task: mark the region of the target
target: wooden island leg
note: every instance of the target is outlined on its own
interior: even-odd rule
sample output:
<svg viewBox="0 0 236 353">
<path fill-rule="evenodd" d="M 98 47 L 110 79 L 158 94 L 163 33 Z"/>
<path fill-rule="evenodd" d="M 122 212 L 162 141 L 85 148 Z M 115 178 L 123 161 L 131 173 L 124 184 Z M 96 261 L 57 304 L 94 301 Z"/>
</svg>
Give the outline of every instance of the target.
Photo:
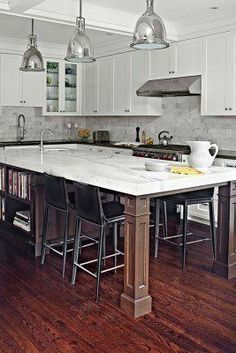
<svg viewBox="0 0 236 353">
<path fill-rule="evenodd" d="M 213 266 L 213 272 L 225 278 L 230 279 L 236 277 L 236 181 L 234 181 L 229 183 L 225 186 L 219 187 L 218 212 L 218 221 L 217 244 L 217 258 Z"/>
<path fill-rule="evenodd" d="M 150 202 L 148 197 L 140 197 L 126 196 L 125 205 L 125 257 L 124 280 L 124 292 L 121 296 L 121 307 L 125 312 L 127 314 L 135 318 L 139 317 L 151 312 L 151 297 L 149 294 L 149 224 Z"/>
</svg>

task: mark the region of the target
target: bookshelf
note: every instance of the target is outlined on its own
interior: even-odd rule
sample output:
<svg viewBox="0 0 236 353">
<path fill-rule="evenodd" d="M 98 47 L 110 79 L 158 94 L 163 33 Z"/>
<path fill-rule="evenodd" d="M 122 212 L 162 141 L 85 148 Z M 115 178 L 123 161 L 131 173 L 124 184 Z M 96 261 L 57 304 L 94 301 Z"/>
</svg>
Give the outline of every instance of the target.
<svg viewBox="0 0 236 353">
<path fill-rule="evenodd" d="M 12 166 L 4 164 L 0 164 L 0 221 L 9 225 L 15 229 L 19 230 L 19 236 L 22 235 L 28 237 L 28 240 L 35 249 L 35 256 L 39 256 L 41 249 L 41 242 L 42 224 L 44 208 L 44 193 L 43 176 L 39 174 L 35 173 Z"/>
</svg>

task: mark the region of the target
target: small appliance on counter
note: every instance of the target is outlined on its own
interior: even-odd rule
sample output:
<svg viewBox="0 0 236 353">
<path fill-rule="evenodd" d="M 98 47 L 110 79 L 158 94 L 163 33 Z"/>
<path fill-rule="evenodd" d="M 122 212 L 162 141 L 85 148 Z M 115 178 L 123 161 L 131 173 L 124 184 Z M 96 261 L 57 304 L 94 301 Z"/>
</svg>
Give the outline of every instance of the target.
<svg viewBox="0 0 236 353">
<path fill-rule="evenodd" d="M 93 131 L 93 143 L 105 143 L 109 144 L 110 140 L 110 134 L 108 130 L 97 130 Z"/>
</svg>

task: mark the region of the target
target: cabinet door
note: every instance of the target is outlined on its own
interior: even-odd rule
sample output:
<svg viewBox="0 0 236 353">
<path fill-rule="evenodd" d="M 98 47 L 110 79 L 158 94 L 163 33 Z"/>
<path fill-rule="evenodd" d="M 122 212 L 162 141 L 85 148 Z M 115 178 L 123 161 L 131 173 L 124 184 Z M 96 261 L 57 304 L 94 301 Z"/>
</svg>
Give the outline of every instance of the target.
<svg viewBox="0 0 236 353">
<path fill-rule="evenodd" d="M 98 68 L 98 111 L 99 115 L 108 115 L 112 113 L 112 103 L 113 99 L 112 94 L 112 59 L 109 57 L 101 59 L 97 62 Z"/>
<path fill-rule="evenodd" d="M 113 115 L 128 115 L 131 111 L 131 79 L 130 62 L 131 58 L 129 53 L 123 53 L 125 54 L 120 54 L 113 57 Z"/>
<path fill-rule="evenodd" d="M 44 94 L 44 73 L 42 72 L 38 72 L 34 73 L 30 72 L 23 72 L 23 105 L 29 107 L 41 107 L 43 106 Z"/>
<path fill-rule="evenodd" d="M 227 84 L 226 107 L 227 111 L 226 111 L 225 115 L 229 115 L 236 116 L 236 32 L 231 32 L 228 37 L 228 48 L 227 69 Z"/>
<path fill-rule="evenodd" d="M 46 66 L 45 84 L 46 88 L 45 92 L 46 96 L 46 103 L 44 107 L 44 114 L 48 114 L 52 113 L 53 114 L 57 113 L 62 112 L 62 109 L 60 103 L 60 99 L 61 95 L 60 93 L 61 89 L 60 82 L 60 62 L 58 61 L 47 61 Z"/>
<path fill-rule="evenodd" d="M 171 65 L 174 72 L 177 76 L 184 75 L 182 76 L 201 74 L 202 72 L 202 39 L 198 39 L 194 40 L 189 40 L 177 43 L 173 45 L 172 50 L 172 61 Z"/>
<path fill-rule="evenodd" d="M 6 54 L 2 54 L 1 59 L 1 82 L 2 102 L 2 106 L 21 106 L 23 102 L 22 90 L 23 86 L 23 73 L 19 69 L 21 64 L 22 58 L 21 56 L 15 55 Z"/>
<path fill-rule="evenodd" d="M 150 61 L 149 74 L 150 78 L 157 78 L 168 77 L 170 74 L 170 59 L 171 47 L 166 49 L 160 50 L 154 50 L 150 51 Z"/>
<path fill-rule="evenodd" d="M 223 33 L 208 37 L 204 39 L 203 54 L 203 71 L 204 73 L 202 77 L 202 94 L 201 115 L 225 115 L 227 106 L 226 108 L 227 74 L 226 75 L 227 67 L 227 34 Z"/>
<path fill-rule="evenodd" d="M 142 115 L 147 114 L 147 99 L 148 98 L 144 97 L 137 96 L 136 91 L 147 81 L 148 73 L 148 52 L 144 51 L 135 51 L 130 54 L 131 56 L 131 88 L 130 97 L 131 101 L 130 106 L 130 111 L 132 115 Z"/>
<path fill-rule="evenodd" d="M 63 111 L 66 113 L 75 113 L 75 115 L 78 111 L 78 101 L 79 97 L 78 82 L 78 75 L 77 64 L 74 64 L 66 63 L 62 66 L 64 66 L 64 90 L 63 88 L 64 94 L 63 93 L 64 99 L 64 104 Z"/>
<path fill-rule="evenodd" d="M 96 115 L 98 112 L 98 66 L 97 62 L 92 64 L 85 64 L 83 68 L 83 88 L 84 86 L 83 93 L 83 111 L 85 115 Z"/>
</svg>

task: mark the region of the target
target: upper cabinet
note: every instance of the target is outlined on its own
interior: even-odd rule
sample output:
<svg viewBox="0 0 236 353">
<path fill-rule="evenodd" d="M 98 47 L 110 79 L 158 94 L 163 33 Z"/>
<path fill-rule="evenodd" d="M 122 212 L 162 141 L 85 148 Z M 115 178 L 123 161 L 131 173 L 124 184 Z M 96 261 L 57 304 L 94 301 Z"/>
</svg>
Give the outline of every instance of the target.
<svg viewBox="0 0 236 353">
<path fill-rule="evenodd" d="M 82 102 L 81 101 L 80 94 L 81 90 L 79 89 L 80 81 L 80 71 L 78 65 L 65 62 L 61 60 L 47 60 L 46 63 L 46 70 L 44 78 L 45 82 L 44 85 L 45 89 L 45 93 L 43 111 L 43 115 L 72 115 L 79 114 L 81 111 Z"/>
<path fill-rule="evenodd" d="M 182 76 L 200 75 L 202 72 L 202 39 L 200 38 L 198 39 L 188 40 L 181 42 L 173 43 L 169 48 L 161 50 L 156 50 L 150 51 L 150 55 L 149 78 L 166 78 Z"/>
<path fill-rule="evenodd" d="M 202 94 L 201 115 L 227 115 L 236 116 L 236 32 L 228 32 L 206 37 L 204 40 L 203 59 L 204 57 L 204 73 L 202 79 Z"/>
<path fill-rule="evenodd" d="M 44 74 L 41 72 L 36 73 L 30 72 L 23 72 L 19 70 L 23 56 L 7 54 L 1 54 L 1 102 L 2 106 L 14 106 L 37 107 L 43 107 L 43 95 L 44 89 L 43 80 Z"/>
<path fill-rule="evenodd" d="M 148 79 L 148 53 L 143 51 L 135 52 L 125 53 L 98 59 L 95 64 L 84 65 L 83 72 L 83 113 L 89 116 L 100 115 L 120 116 L 137 115 L 161 115 L 161 107 L 162 109 L 161 99 L 153 98 L 138 97 L 136 94 L 137 89 L 141 87 Z"/>
</svg>

